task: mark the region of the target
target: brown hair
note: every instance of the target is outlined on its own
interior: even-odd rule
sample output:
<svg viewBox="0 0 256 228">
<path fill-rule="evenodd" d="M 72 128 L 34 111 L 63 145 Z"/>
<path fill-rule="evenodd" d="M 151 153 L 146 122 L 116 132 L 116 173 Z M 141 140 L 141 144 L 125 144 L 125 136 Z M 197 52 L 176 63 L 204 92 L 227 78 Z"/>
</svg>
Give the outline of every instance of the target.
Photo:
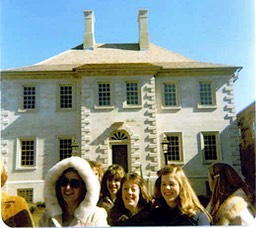
<svg viewBox="0 0 256 228">
<path fill-rule="evenodd" d="M 211 203 L 210 214 L 214 217 L 218 210 L 220 205 L 233 193 L 241 187 L 251 201 L 252 200 L 252 196 L 248 187 L 248 186 L 234 169 L 233 167 L 227 164 L 223 163 L 216 163 L 211 166 L 208 169 L 210 181 L 212 181 L 214 185 L 213 188 L 212 192 Z"/>
<path fill-rule="evenodd" d="M 110 194 L 107 187 L 107 180 L 116 178 L 121 180 L 124 176 L 125 175 L 125 171 L 124 171 L 123 167 L 117 164 L 112 164 L 114 165 L 109 166 L 105 173 L 104 174 L 102 178 L 101 185 L 101 193 L 103 197 L 110 196 Z"/>
<path fill-rule="evenodd" d="M 130 173 L 132 174 L 124 174 L 126 175 L 122 178 L 121 185 L 121 186 L 117 194 L 117 197 L 115 203 L 115 209 L 119 211 L 122 211 L 127 210 L 124 205 L 124 202 L 122 196 L 122 192 L 123 184 L 127 181 L 132 180 L 139 186 L 140 192 L 139 196 L 138 207 L 143 208 L 150 204 L 152 201 L 152 196 L 148 190 L 148 189 L 143 179 L 139 174 L 135 173 Z"/>
</svg>

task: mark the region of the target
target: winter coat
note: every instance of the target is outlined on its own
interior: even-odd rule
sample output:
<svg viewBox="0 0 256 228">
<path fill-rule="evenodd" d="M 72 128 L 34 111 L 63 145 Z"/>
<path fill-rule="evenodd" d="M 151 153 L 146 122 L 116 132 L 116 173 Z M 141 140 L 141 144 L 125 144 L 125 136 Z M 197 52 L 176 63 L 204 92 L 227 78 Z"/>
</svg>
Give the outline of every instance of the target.
<svg viewBox="0 0 256 228">
<path fill-rule="evenodd" d="M 125 209 L 127 208 L 120 209 L 116 207 L 116 204 L 111 210 L 109 216 L 109 224 L 112 226 L 146 226 L 150 225 L 149 220 L 150 213 L 151 209 L 151 203 L 150 203 L 147 205 L 137 213 L 133 215 L 130 214 L 129 210 Z"/>
<path fill-rule="evenodd" d="M 79 175 L 85 183 L 87 192 L 83 201 L 79 204 L 78 208 L 74 211 L 74 218 L 68 226 L 108 226 L 107 221 L 107 214 L 104 208 L 100 208 L 96 206 L 99 198 L 100 186 L 99 182 L 97 178 L 93 172 L 88 162 L 81 158 L 77 157 L 71 157 L 61 161 L 54 166 L 49 170 L 47 175 L 45 179 L 44 192 L 44 197 L 46 208 L 45 212 L 40 219 L 39 226 L 47 227 L 54 226 L 62 227 L 62 210 L 57 200 L 55 186 L 57 181 L 64 171 L 68 168 L 72 167 L 78 171 Z"/>
<path fill-rule="evenodd" d="M 248 198 L 243 190 L 240 188 L 227 198 L 220 206 L 216 214 L 213 219 L 214 223 L 214 225 L 246 225 L 253 224 L 256 222 L 255 217 L 255 213 L 254 215 L 255 210 L 251 204 L 249 202 Z M 210 211 L 211 205 L 211 200 L 207 207 L 207 210 Z"/>
<path fill-rule="evenodd" d="M 33 227 L 33 222 L 32 217 L 25 199 L 19 196 L 15 196 L 3 191 L 2 190 L 1 199 L 1 214 L 3 222 L 7 225 L 11 227 Z"/>
<path fill-rule="evenodd" d="M 200 225 L 207 226 L 211 225 L 206 215 L 202 212 L 198 211 L 196 215 L 191 217 L 181 212 L 178 207 L 172 208 L 170 207 L 166 204 L 160 206 L 153 209 L 151 214 L 150 217 L 150 222 L 152 226 L 195 226 Z"/>
</svg>

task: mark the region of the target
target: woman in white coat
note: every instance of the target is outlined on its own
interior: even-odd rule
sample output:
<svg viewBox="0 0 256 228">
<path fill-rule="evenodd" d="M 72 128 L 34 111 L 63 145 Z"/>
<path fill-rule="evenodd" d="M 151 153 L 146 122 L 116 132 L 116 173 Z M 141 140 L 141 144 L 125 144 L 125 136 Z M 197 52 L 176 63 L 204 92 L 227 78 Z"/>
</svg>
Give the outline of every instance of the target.
<svg viewBox="0 0 256 228">
<path fill-rule="evenodd" d="M 223 163 L 215 163 L 209 167 L 208 172 L 209 185 L 212 192 L 212 196 L 207 208 L 213 219 L 213 225 L 251 225 L 255 223 L 255 210 L 251 202 L 252 196 L 245 182 L 241 178 L 238 174 L 230 165 Z"/>
<path fill-rule="evenodd" d="M 99 198 L 100 184 L 96 176 L 87 161 L 79 157 L 70 157 L 59 162 L 50 169 L 45 179 L 44 192 L 44 199 L 46 207 L 46 210 L 40 219 L 39 224 L 40 227 L 49 227 L 56 226 L 54 227 L 71 226 L 108 226 L 107 221 L 107 214 L 104 208 L 100 208 L 96 206 Z"/>
</svg>

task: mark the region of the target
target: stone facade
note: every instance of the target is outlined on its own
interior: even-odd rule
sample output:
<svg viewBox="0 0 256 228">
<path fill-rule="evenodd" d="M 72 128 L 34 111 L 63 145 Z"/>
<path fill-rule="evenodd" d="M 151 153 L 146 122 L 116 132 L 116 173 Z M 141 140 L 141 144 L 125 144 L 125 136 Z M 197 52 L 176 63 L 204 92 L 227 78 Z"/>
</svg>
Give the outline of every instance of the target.
<svg viewBox="0 0 256 228">
<path fill-rule="evenodd" d="M 42 201 L 43 181 L 48 169 L 59 161 L 60 151 L 59 139 L 75 139 L 79 144 L 79 155 L 85 159 L 96 160 L 101 162 L 105 168 L 117 161 L 126 162 L 128 172 L 140 172 L 152 188 L 158 170 L 166 163 L 162 147 L 163 138 L 174 135 L 178 142 L 179 160 L 168 160 L 168 163 L 176 163 L 183 166 L 195 189 L 198 194 L 207 194 L 207 168 L 212 162 L 221 161 L 234 165 L 240 170 L 238 131 L 236 121 L 233 85 L 240 67 L 198 62 L 159 47 L 148 42 L 147 26 L 147 12 L 143 11 L 138 14 L 143 16 L 142 24 L 138 26 L 143 30 L 143 36 L 140 40 L 144 45 L 140 50 L 140 44 L 98 44 L 91 42 L 92 48 L 85 48 L 81 45 L 37 64 L 31 66 L 2 71 L 2 110 L 1 114 L 2 122 L 1 155 L 6 165 L 9 176 L 5 189 L 16 195 L 18 189 L 31 188 L 33 192 L 33 202 Z M 34 165 L 22 165 L 20 139 L 32 139 L 35 143 L 33 153 Z M 216 135 L 216 158 L 210 160 L 205 158 L 205 146 L 202 139 L 206 133 Z M 59 89 L 61 85 L 68 85 L 72 90 L 72 109 L 59 109 L 60 97 Z M 211 85 L 213 102 L 210 106 L 201 105 L 199 101 L 199 85 L 201 81 Z M 31 86 L 36 88 L 36 106 L 31 110 L 21 108 L 24 100 L 24 86 Z M 173 106 L 164 105 L 164 93 L 163 86 L 167 83 L 175 86 L 175 96 L 178 102 Z M 99 83 L 108 83 L 110 91 L 110 104 L 106 106 L 99 105 Z M 138 87 L 137 93 L 138 103 L 131 105 L 127 103 L 126 83 L 135 83 Z M 93 24 L 94 16 L 86 10 L 85 17 L 89 16 Z M 87 33 L 93 36 L 93 29 Z M 122 148 L 121 154 L 118 149 Z"/>
</svg>

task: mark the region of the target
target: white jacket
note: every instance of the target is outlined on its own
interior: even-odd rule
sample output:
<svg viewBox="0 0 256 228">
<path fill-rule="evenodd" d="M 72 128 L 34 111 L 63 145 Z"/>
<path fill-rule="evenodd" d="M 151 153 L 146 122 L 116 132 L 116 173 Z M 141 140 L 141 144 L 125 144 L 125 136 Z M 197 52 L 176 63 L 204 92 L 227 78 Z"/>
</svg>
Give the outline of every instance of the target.
<svg viewBox="0 0 256 228">
<path fill-rule="evenodd" d="M 255 216 L 252 211 L 253 207 L 249 202 L 248 198 L 243 190 L 240 188 L 228 197 L 220 206 L 218 211 L 215 216 L 215 221 L 216 221 L 214 225 L 250 225 L 255 224 L 256 220 L 255 221 Z M 207 207 L 208 212 L 211 207 L 211 201 Z"/>
<path fill-rule="evenodd" d="M 72 167 L 77 170 L 80 176 L 85 183 L 87 192 L 85 197 L 78 207 L 74 213 L 75 218 L 73 220 L 70 224 L 70 226 L 108 226 L 107 221 L 107 214 L 104 208 L 100 208 L 96 206 L 99 199 L 100 185 L 98 180 L 87 161 L 79 157 L 71 157 L 63 160 L 59 162 L 50 169 L 45 179 L 44 190 L 44 198 L 46 206 L 46 210 L 40 219 L 39 226 L 44 227 L 54 226 L 61 227 L 62 225 L 62 210 L 57 200 L 55 188 L 56 182 L 65 169 Z"/>
</svg>

